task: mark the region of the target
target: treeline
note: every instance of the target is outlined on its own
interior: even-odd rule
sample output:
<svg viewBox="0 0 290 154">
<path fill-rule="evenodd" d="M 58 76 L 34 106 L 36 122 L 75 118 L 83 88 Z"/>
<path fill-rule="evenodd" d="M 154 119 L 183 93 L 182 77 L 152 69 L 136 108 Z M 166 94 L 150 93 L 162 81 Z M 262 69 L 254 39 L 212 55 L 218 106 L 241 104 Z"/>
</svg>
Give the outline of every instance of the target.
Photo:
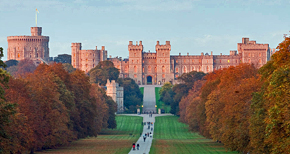
<svg viewBox="0 0 290 154">
<path fill-rule="evenodd" d="M 20 153 L 33 152 L 36 150 L 41 150 L 67 144 L 72 141 L 80 138 L 84 138 L 88 136 L 96 136 L 100 132 L 102 128 L 116 128 L 116 123 L 115 118 L 116 104 L 111 98 L 106 96 L 105 91 L 95 84 L 91 84 L 88 76 L 82 71 L 76 70 L 70 73 L 65 70 L 63 65 L 54 63 L 50 65 L 41 64 L 31 73 L 21 74 L 21 76 L 13 77 L 8 74 L 2 69 L 0 69 L 1 82 L 0 95 L 1 99 L 0 104 L 0 153 Z M 5 65 L 1 60 L 0 62 L 1 67 Z M 3 51 L 1 47 L 1 52 L 3 58 Z M 18 72 L 19 70 L 14 71 Z"/>
<path fill-rule="evenodd" d="M 202 80 L 195 81 L 191 89 L 185 97 L 183 97 L 179 103 L 179 108 L 180 120 L 188 124 L 191 130 L 198 132 L 207 137 L 223 143 L 228 150 L 237 151 L 243 153 L 290 153 L 290 99 L 290 37 L 285 37 L 285 40 L 278 45 L 278 50 L 264 66 L 257 70 L 253 65 L 245 64 L 241 64 L 235 67 L 231 67 L 215 71 L 206 75 Z"/>
</svg>

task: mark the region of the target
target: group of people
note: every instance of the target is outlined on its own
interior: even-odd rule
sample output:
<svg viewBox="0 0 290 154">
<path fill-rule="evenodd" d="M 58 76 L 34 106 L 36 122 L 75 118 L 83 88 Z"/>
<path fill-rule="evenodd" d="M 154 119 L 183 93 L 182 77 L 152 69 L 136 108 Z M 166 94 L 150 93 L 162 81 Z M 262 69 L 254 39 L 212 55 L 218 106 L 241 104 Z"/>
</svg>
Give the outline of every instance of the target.
<svg viewBox="0 0 290 154">
<path fill-rule="evenodd" d="M 151 131 L 144 134 L 143 135 L 144 142 L 145 142 L 147 137 L 151 137 L 152 139 L 153 135 L 153 132 L 152 134 L 153 129 L 152 125 L 153 127 L 153 122 L 144 122 L 144 124 L 142 121 L 142 125 L 146 126 L 146 123 L 147 123 L 149 131 L 151 127 Z M 137 150 L 135 149 L 139 150 L 140 146 L 137 142 L 137 146 L 134 142 L 132 145 L 133 150 Z"/>
</svg>

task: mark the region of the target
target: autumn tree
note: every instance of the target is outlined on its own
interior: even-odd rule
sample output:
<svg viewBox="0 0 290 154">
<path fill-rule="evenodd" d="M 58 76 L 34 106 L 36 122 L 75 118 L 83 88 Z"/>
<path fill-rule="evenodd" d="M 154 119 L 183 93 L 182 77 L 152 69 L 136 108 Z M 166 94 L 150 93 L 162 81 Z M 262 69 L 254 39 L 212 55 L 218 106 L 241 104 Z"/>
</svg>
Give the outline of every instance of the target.
<svg viewBox="0 0 290 154">
<path fill-rule="evenodd" d="M 279 44 L 277 48 L 278 50 L 271 58 L 271 60 L 258 71 L 262 76 L 263 85 L 261 91 L 257 92 L 253 98 L 252 111 L 251 125 L 250 130 L 252 138 L 251 143 L 252 148 L 252 152 L 257 153 L 289 153 L 290 144 L 289 140 L 290 134 L 288 129 L 290 120 L 289 117 L 289 99 L 290 93 L 289 89 L 290 53 L 290 37 L 285 36 L 284 41 Z"/>
</svg>

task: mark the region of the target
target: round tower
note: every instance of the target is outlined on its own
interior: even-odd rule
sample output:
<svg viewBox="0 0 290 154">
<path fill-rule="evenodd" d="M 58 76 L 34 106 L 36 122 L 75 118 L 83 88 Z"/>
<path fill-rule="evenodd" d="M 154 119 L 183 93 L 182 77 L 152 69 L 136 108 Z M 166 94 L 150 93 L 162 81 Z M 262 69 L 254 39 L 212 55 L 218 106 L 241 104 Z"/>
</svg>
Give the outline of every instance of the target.
<svg viewBox="0 0 290 154">
<path fill-rule="evenodd" d="M 80 52 L 82 45 L 81 47 L 81 43 L 73 43 L 71 44 L 72 54 L 72 66 L 77 69 L 80 69 Z"/>
<path fill-rule="evenodd" d="M 42 31 L 42 27 L 31 27 L 31 36 L 41 36 Z"/>
</svg>

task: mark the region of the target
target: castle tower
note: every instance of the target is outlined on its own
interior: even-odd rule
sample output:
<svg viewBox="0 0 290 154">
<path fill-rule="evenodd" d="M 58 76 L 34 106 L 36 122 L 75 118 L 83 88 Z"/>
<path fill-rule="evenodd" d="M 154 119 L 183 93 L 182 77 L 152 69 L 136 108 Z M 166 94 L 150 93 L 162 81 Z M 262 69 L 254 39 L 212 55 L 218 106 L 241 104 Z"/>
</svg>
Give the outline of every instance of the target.
<svg viewBox="0 0 290 154">
<path fill-rule="evenodd" d="M 81 47 L 82 49 L 81 43 L 73 43 L 71 44 L 72 56 L 72 66 L 75 68 L 80 69 L 80 53 Z"/>
<path fill-rule="evenodd" d="M 136 41 L 136 46 L 135 44 L 134 46 L 132 41 L 129 41 L 128 49 L 129 53 L 129 77 L 133 79 L 134 79 L 137 84 L 141 84 L 142 82 L 142 56 L 143 48 L 142 41 L 139 41 L 139 45 Z"/>
<path fill-rule="evenodd" d="M 117 104 L 117 111 L 119 112 L 123 112 L 124 110 L 123 93 L 123 87 L 119 87 L 119 84 L 114 81 L 116 80 L 109 81 L 111 80 L 107 79 L 107 85 L 106 83 L 107 90 L 106 92 L 107 96 L 113 97 L 112 98 Z"/>
<path fill-rule="evenodd" d="M 18 60 L 22 60 L 26 58 L 29 58 L 33 60 L 38 59 L 48 61 L 49 59 L 49 49 L 48 45 L 49 41 L 49 37 L 47 36 L 43 36 L 41 35 L 42 31 L 42 27 L 31 27 L 31 36 L 8 36 L 7 39 L 8 43 L 7 56 L 7 60 L 11 60 L 13 59 Z"/>
<path fill-rule="evenodd" d="M 241 56 L 241 59 L 242 63 L 251 63 L 255 65 L 258 68 L 262 67 L 263 65 L 267 63 L 267 62 L 270 58 L 270 51 L 269 44 L 259 44 L 255 42 L 257 41 L 249 41 L 249 38 L 242 38 L 242 43 L 239 43 L 237 44 L 238 52 Z"/>
<path fill-rule="evenodd" d="M 170 54 L 171 48 L 170 41 L 166 41 L 166 44 L 161 46 L 158 40 L 157 43 L 155 47 L 156 53 L 156 57 L 157 63 L 156 61 L 157 67 L 157 74 L 156 83 L 159 84 L 163 84 L 170 81 L 174 78 L 172 71 L 170 69 Z"/>
</svg>

